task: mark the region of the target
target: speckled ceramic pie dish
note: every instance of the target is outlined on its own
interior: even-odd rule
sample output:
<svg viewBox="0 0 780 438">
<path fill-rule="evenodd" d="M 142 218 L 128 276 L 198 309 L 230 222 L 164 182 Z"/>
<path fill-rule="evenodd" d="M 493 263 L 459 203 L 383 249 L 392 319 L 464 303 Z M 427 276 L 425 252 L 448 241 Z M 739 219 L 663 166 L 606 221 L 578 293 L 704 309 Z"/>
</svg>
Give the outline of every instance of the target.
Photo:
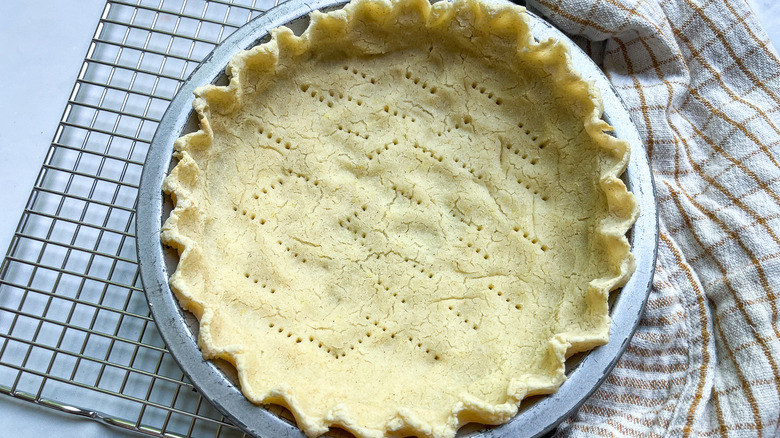
<svg viewBox="0 0 780 438">
<path fill-rule="evenodd" d="M 176 106 L 182 98 L 187 86 L 205 84 L 220 80 L 221 74 L 228 60 L 220 60 L 220 52 L 224 50 L 225 56 L 229 59 L 231 54 L 235 53 L 244 48 L 254 46 L 257 41 L 257 37 L 264 35 L 269 28 L 273 28 L 281 24 L 286 24 L 289 20 L 287 12 L 295 16 L 306 15 L 308 8 L 293 13 L 284 9 L 293 7 L 285 4 L 280 9 L 274 10 L 263 18 L 273 17 L 273 12 L 278 12 L 279 18 L 277 22 L 272 20 L 264 26 L 257 26 L 265 30 L 257 30 L 256 34 L 246 34 L 243 42 L 235 42 L 235 46 L 229 44 L 243 32 L 249 30 L 255 22 L 240 30 L 221 46 L 217 48 L 208 61 L 195 72 L 179 95 L 174 101 L 163 121 L 153 143 L 142 183 L 142 196 L 139 209 L 138 231 L 139 245 L 139 258 L 141 263 L 143 279 L 155 317 L 162 332 L 174 355 L 202 392 L 237 423 L 246 425 L 247 430 L 261 434 L 265 432 L 274 436 L 281 436 L 282 430 L 292 434 L 298 431 L 261 408 L 251 407 L 245 407 L 252 414 L 245 418 L 254 421 L 265 416 L 267 421 L 258 426 L 254 426 L 242 418 L 242 408 L 228 406 L 221 401 L 229 400 L 227 397 L 210 395 L 209 391 L 219 390 L 220 386 L 208 386 L 206 377 L 200 377 L 196 375 L 199 371 L 191 367 L 195 362 L 212 368 L 204 370 L 216 373 L 218 383 L 221 375 L 222 389 L 230 389 L 230 379 L 211 365 L 200 360 L 199 351 L 195 350 L 197 361 L 193 358 L 188 359 L 176 351 L 181 344 L 172 339 L 164 326 L 168 324 L 174 333 L 181 333 L 186 324 L 186 316 L 182 318 L 183 314 L 174 301 L 167 311 L 156 301 L 154 284 L 159 285 L 160 297 L 164 299 L 174 299 L 166 285 L 167 274 L 166 269 L 172 267 L 176 259 L 171 260 L 173 264 L 164 269 L 163 252 L 159 243 L 155 245 L 146 239 L 159 239 L 158 233 L 161 219 L 167 216 L 160 201 L 163 197 L 159 195 L 160 185 L 160 179 L 169 166 L 171 152 L 169 147 L 154 161 L 153 155 L 159 150 L 158 146 L 165 143 L 172 144 L 174 139 L 182 133 L 192 131 L 184 127 L 189 116 L 189 112 L 183 109 L 192 102 L 188 99 L 181 111 L 176 111 Z M 652 260 L 655 248 L 655 225 L 654 202 L 652 202 L 652 184 L 647 166 L 644 168 L 647 176 L 643 183 L 642 177 L 642 166 L 637 165 L 636 155 L 644 157 L 641 153 L 641 144 L 632 140 L 632 133 L 634 140 L 638 138 L 630 122 L 624 128 L 620 122 L 621 114 L 616 109 L 623 109 L 618 101 L 610 102 L 609 90 L 605 80 L 606 85 L 598 84 L 598 77 L 595 77 L 597 85 L 602 91 L 604 102 L 605 112 L 604 119 L 616 128 L 615 133 L 617 137 L 627 140 L 631 145 L 634 153 L 624 179 L 629 187 L 635 194 L 642 209 L 642 215 L 638 220 L 631 235 L 632 248 L 637 260 L 637 271 L 620 294 L 613 294 L 614 303 L 611 307 L 613 323 L 610 335 L 611 341 L 605 346 L 598 348 L 586 356 L 574 369 L 569 371 L 568 380 L 555 395 L 544 397 L 535 401 L 525 402 L 520 413 L 507 423 L 499 427 L 493 428 L 491 433 L 501 433 L 507 436 L 517 436 L 520 432 L 524 433 L 528 432 L 535 433 L 531 425 L 543 418 L 551 420 L 535 429 L 537 433 L 555 424 L 557 419 L 561 418 L 580 403 L 588 393 L 595 389 L 597 385 L 614 362 L 635 328 L 642 305 L 645 301 L 649 284 L 649 276 L 652 271 Z M 146 275 L 148 271 L 146 263 L 152 254 L 157 254 L 157 258 L 154 271 L 158 277 L 153 281 Z M 582 67 L 590 64 L 584 63 L 577 59 L 578 52 L 574 52 L 572 56 L 573 62 L 580 74 L 590 79 L 587 71 L 583 71 Z M 183 341 L 189 339 L 192 345 L 195 345 L 191 336 L 197 329 L 187 328 L 185 336 L 179 340 Z M 605 368 L 597 365 L 588 365 L 588 363 L 598 363 L 598 357 L 608 353 Z M 643 219 L 650 218 L 652 233 L 643 232 Z M 322 427 L 313 429 L 310 425 L 306 425 L 309 434 L 321 433 Z M 643 249 L 641 237 L 653 236 L 643 243 L 649 243 L 650 250 Z M 545 34 L 540 35 L 537 25 L 534 29 L 534 36 L 538 39 L 546 39 Z M 155 205 L 160 206 L 147 217 L 146 207 Z M 628 309 L 640 302 L 634 314 L 620 309 Z M 543 409 L 545 414 L 541 416 L 528 413 L 538 409 Z M 633 285 L 647 273 L 646 281 L 639 286 Z M 209 75 L 199 76 L 209 69 L 209 65 L 213 65 L 213 72 Z M 149 177 L 150 174 L 155 174 L 154 168 L 158 168 L 160 177 Z M 560 397 L 561 393 L 565 393 L 568 387 L 572 391 L 568 396 Z M 148 201 L 142 197 L 154 195 L 157 199 Z M 633 293 L 642 294 L 639 298 L 635 297 L 627 299 Z M 651 202 L 649 208 L 645 202 L 648 194 Z M 145 251 L 144 247 L 148 242 L 150 251 Z M 481 326 L 488 326 L 491 321 L 485 321 Z M 396 329 L 391 325 L 387 325 L 391 332 Z M 150 178 L 154 181 L 154 185 L 147 184 Z M 170 133 L 173 138 L 161 138 Z M 505 96 L 507 101 L 506 105 L 510 105 L 509 96 Z M 479 123 L 479 119 L 475 117 L 474 126 Z M 491 253 L 496 258 L 501 257 L 496 253 Z M 342 364 L 352 359 L 342 359 Z M 623 115 L 628 123 L 627 116 L 623 110 Z M 144 189 L 147 185 L 151 187 L 149 191 Z M 633 132 L 621 132 L 621 129 L 628 130 Z M 250 272 L 246 270 L 246 274 L 248 280 Z M 586 384 L 590 378 L 593 384 Z M 196 323 L 188 327 L 198 327 Z M 425 147 L 415 144 L 416 148 Z M 539 251 L 546 251 L 543 246 Z M 337 421 L 328 424 L 339 424 Z M 530 238 L 529 243 L 535 243 Z M 473 333 L 478 333 L 475 327 Z M 235 400 L 236 404 L 242 401 Z M 418 199 L 417 205 L 422 201 Z M 362 211 L 367 211 L 365 206 Z M 517 422 L 525 418 L 521 423 Z M 195 312 L 200 313 L 196 308 Z M 378 81 L 382 81 L 381 76 Z M 573 365 L 574 361 L 569 361 Z M 275 426 L 277 430 L 273 431 Z"/>
</svg>

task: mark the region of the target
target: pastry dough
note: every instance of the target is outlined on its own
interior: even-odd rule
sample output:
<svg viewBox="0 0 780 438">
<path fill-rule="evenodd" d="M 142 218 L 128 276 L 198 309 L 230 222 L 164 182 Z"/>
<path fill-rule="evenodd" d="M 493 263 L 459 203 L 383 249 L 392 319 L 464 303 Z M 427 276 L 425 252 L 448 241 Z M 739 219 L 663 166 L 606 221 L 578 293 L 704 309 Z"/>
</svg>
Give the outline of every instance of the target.
<svg viewBox="0 0 780 438">
<path fill-rule="evenodd" d="M 431 4 L 424 0 L 358 0 L 333 13 L 313 13 L 308 29 L 300 38 L 284 27 L 274 30 L 270 41 L 236 55 L 227 68 L 230 85 L 199 87 L 195 104 L 201 130 L 181 137 L 175 145 L 178 162 L 162 188 L 174 198 L 175 209 L 163 226 L 162 241 L 178 249 L 181 257 L 169 284 L 183 306 L 200 320 L 199 344 L 206 359 L 222 358 L 236 365 L 243 394 L 254 403 L 288 406 L 305 434 L 315 437 L 336 425 L 360 437 L 409 436 L 452 437 L 465 422 L 497 424 L 510 420 L 524 396 L 554 392 L 564 379 L 565 357 L 607 342 L 610 323 L 607 300 L 610 291 L 624 284 L 634 268 L 626 233 L 637 216 L 637 203 L 619 178 L 629 158 L 628 144 L 607 134 L 598 91 L 579 77 L 570 64 L 566 45 L 558 41 L 534 42 L 522 7 L 461 0 Z"/>
</svg>

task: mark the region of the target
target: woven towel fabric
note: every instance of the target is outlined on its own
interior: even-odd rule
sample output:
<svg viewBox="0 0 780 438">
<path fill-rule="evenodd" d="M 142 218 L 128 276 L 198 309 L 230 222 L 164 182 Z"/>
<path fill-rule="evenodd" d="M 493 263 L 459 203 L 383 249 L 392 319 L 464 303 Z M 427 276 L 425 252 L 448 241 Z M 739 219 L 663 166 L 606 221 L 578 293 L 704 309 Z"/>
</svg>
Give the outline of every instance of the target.
<svg viewBox="0 0 780 438">
<path fill-rule="evenodd" d="M 780 335 L 778 327 L 780 280 L 780 60 L 745 0 L 530 0 L 529 5 L 572 36 L 602 68 L 626 104 L 644 140 L 649 157 L 656 180 L 660 221 L 659 255 L 653 287 L 641 325 L 626 352 L 606 382 L 576 414 L 557 429 L 560 436 L 598 435 L 603 436 L 778 436 L 780 412 Z"/>
</svg>

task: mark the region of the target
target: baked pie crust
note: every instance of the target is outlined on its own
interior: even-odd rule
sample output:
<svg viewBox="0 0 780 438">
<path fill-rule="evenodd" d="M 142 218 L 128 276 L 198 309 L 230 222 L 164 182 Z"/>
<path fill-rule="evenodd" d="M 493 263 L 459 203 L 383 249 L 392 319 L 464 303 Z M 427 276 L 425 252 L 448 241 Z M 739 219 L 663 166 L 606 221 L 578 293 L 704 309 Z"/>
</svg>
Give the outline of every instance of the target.
<svg viewBox="0 0 780 438">
<path fill-rule="evenodd" d="M 174 199 L 175 209 L 163 226 L 162 241 L 180 251 L 180 261 L 169 282 L 181 305 L 200 320 L 199 344 L 206 359 L 223 358 L 236 366 L 243 394 L 254 403 L 283 405 L 292 411 L 301 430 L 316 437 L 335 425 L 360 437 L 407 436 L 452 437 L 465 422 L 499 424 L 512 418 L 524 396 L 554 392 L 564 379 L 565 357 L 607 343 L 610 323 L 607 301 L 610 291 L 624 284 L 635 266 L 625 234 L 638 214 L 637 204 L 619 177 L 628 162 L 628 144 L 607 134 L 598 90 L 578 76 L 569 61 L 567 45 L 558 41 L 534 42 L 523 7 L 462 0 L 430 4 L 425 0 L 357 0 L 337 12 L 312 14 L 310 26 L 299 38 L 285 27 L 274 30 L 270 41 L 234 56 L 227 69 L 230 85 L 197 88 L 195 104 L 201 128 L 176 140 L 177 164 L 162 187 Z"/>
</svg>

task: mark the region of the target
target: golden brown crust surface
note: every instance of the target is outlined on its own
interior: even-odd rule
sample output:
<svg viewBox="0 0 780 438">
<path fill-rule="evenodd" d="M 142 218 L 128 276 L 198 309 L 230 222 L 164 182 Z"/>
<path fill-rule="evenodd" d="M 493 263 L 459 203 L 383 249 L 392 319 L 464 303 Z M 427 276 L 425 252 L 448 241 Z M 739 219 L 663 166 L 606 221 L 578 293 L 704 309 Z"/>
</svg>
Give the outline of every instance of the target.
<svg viewBox="0 0 780 438">
<path fill-rule="evenodd" d="M 237 55 L 228 66 L 229 87 L 199 87 L 195 103 L 202 129 L 176 141 L 178 164 L 163 185 L 177 205 L 163 227 L 162 241 L 179 249 L 181 259 L 170 283 L 181 304 L 200 318 L 200 345 L 205 358 L 223 358 L 236 365 L 244 394 L 255 403 L 278 403 L 291 409 L 300 427 L 310 436 L 322 435 L 332 424 L 364 437 L 417 435 L 449 438 L 465 422 L 502 423 L 515 415 L 519 401 L 528 395 L 553 392 L 564 379 L 565 356 L 608 342 L 608 294 L 626 282 L 634 267 L 625 234 L 637 215 L 636 203 L 619 178 L 628 161 L 628 144 L 607 135 L 598 91 L 578 77 L 569 64 L 566 46 L 554 41 L 533 42 L 522 7 L 492 6 L 467 0 L 431 5 L 426 0 L 361 1 L 328 14 L 315 13 L 307 31 L 300 38 L 284 27 L 274 31 L 272 41 Z"/>
</svg>

